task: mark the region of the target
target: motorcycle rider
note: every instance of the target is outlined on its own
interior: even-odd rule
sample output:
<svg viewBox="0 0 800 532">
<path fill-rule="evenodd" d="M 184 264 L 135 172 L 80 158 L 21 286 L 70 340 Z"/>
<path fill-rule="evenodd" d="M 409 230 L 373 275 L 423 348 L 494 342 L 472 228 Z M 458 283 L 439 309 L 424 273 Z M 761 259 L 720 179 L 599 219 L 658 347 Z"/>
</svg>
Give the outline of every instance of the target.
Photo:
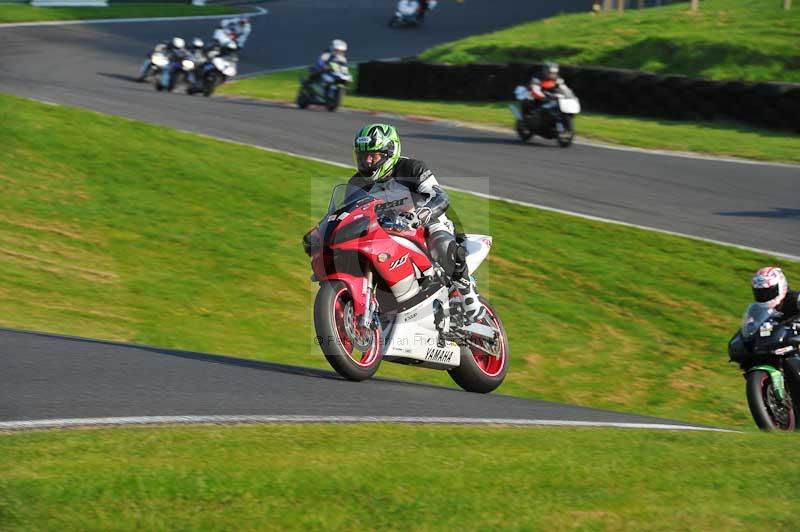
<svg viewBox="0 0 800 532">
<path fill-rule="evenodd" d="M 781 313 L 786 320 L 796 317 L 800 312 L 800 292 L 789 290 L 787 278 L 779 267 L 770 266 L 759 269 L 754 275 L 751 282 L 755 301 L 762 303 L 766 303 L 769 308 Z"/>
<path fill-rule="evenodd" d="M 558 64 L 549 62 L 542 67 L 541 79 L 535 76 L 531 78 L 527 85 L 520 85 L 515 90 L 515 96 L 520 104 L 523 115 L 529 115 L 536 111 L 544 101 L 552 97 L 554 93 L 567 88 L 565 81 L 559 75 L 560 69 Z"/>
<path fill-rule="evenodd" d="M 231 40 L 235 40 L 235 44 L 242 50 L 252 30 L 251 24 L 248 16 L 221 20 L 219 26 L 215 31 L 213 37 L 222 47 Z M 232 33 L 233 39 L 231 38 Z"/>
<path fill-rule="evenodd" d="M 195 37 L 192 41 L 189 49 L 193 59 L 196 63 L 200 64 L 204 62 L 206 58 L 205 51 L 205 44 L 203 40 L 199 38 Z"/>
<path fill-rule="evenodd" d="M 426 241 L 431 256 L 442 268 L 448 282 L 458 289 L 462 297 L 461 302 L 466 318 L 470 323 L 481 319 L 486 311 L 479 301 L 474 282 L 470 277 L 466 262 L 466 249 L 456 241 L 453 224 L 445 214 L 449 206 L 448 195 L 441 187 L 430 169 L 422 161 L 401 156 L 401 143 L 396 128 L 387 124 L 370 124 L 359 130 L 355 136 L 353 152 L 357 170 L 348 183 L 348 188 L 353 187 L 374 193 L 400 187 L 409 193 L 414 202 L 415 210 L 403 213 L 411 227 L 425 226 L 426 230 Z"/>
<path fill-rule="evenodd" d="M 305 83 L 305 85 L 311 84 L 317 82 L 324 73 L 333 69 L 333 62 L 342 66 L 347 66 L 347 62 L 346 53 L 348 49 L 348 45 L 344 40 L 338 39 L 334 39 L 328 49 L 321 53 L 314 64 L 309 69 L 310 74 Z"/>
</svg>

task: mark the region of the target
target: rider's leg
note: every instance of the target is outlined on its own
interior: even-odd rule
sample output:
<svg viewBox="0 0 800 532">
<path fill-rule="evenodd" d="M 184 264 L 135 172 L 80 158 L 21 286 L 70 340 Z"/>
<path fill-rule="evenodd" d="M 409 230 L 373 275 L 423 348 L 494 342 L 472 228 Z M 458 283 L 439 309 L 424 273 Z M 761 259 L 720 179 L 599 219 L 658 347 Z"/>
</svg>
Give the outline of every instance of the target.
<svg viewBox="0 0 800 532">
<path fill-rule="evenodd" d="M 458 289 L 462 297 L 462 305 L 468 321 L 473 322 L 478 320 L 483 316 L 484 308 L 479 300 L 475 285 L 469 274 L 466 258 L 466 251 L 465 247 L 457 243 L 454 234 L 452 222 L 446 220 L 429 226 L 428 231 L 428 247 L 432 257 L 444 270 L 447 282 Z"/>
</svg>

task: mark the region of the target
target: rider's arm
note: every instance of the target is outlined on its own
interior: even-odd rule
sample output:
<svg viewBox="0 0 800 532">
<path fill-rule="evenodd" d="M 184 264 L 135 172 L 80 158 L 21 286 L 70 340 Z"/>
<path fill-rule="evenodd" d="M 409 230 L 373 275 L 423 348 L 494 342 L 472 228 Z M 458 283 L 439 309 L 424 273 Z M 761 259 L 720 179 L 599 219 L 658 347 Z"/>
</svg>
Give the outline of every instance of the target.
<svg viewBox="0 0 800 532">
<path fill-rule="evenodd" d="M 449 199 L 447 194 L 441 187 L 431 170 L 422 162 L 417 160 L 401 159 L 401 163 L 408 166 L 402 174 L 411 176 L 411 181 L 407 183 L 411 191 L 423 197 L 416 206 L 418 208 L 426 208 L 431 210 L 430 220 L 435 223 L 438 217 L 445 213 L 449 206 Z M 405 182 L 408 178 L 397 178 L 401 181 Z"/>
</svg>

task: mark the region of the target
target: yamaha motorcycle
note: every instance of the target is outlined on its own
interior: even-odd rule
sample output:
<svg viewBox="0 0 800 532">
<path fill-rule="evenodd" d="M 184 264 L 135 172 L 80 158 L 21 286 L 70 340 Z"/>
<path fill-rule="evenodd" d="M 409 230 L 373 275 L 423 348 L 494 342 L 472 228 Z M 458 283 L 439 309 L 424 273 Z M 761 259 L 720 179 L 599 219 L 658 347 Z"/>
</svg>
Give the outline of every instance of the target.
<svg viewBox="0 0 800 532">
<path fill-rule="evenodd" d="M 549 98 L 543 102 L 538 108 L 530 108 L 524 103 L 530 100 L 523 100 L 509 106 L 516 120 L 515 129 L 520 139 L 525 143 L 535 135 L 548 139 L 556 139 L 559 146 L 566 148 L 572 144 L 574 138 L 573 117 L 581 112 L 580 101 L 569 88 L 563 88 L 557 92 L 549 94 Z"/>
<path fill-rule="evenodd" d="M 468 322 L 458 290 L 446 284 L 441 267 L 430 258 L 426 244 L 424 227 L 413 228 L 403 214 L 413 210 L 413 200 L 407 190 L 394 190 L 387 184 L 387 190 L 369 192 L 340 185 L 334 188 L 326 215 L 303 239 L 304 249 L 311 259 L 312 281 L 320 284 L 313 308 L 316 340 L 329 364 L 344 378 L 354 381 L 365 380 L 374 375 L 382 361 L 448 371 L 453 380 L 466 391 L 487 393 L 497 388 L 504 380 L 508 366 L 509 348 L 506 332 L 497 312 L 485 298 L 479 298 L 486 311 L 480 321 Z M 492 244 L 491 236 L 468 234 L 458 236 L 466 249 L 469 272 L 474 272 L 488 255 Z"/>
<path fill-rule="evenodd" d="M 754 303 L 748 306 L 743 317 L 741 328 L 729 341 L 728 348 L 730 361 L 738 363 L 743 372 L 746 383 L 746 396 L 750 411 L 757 426 L 764 431 L 794 431 L 797 426 L 797 417 L 800 411 L 800 323 L 779 321 L 780 314 L 763 303 Z"/>
<path fill-rule="evenodd" d="M 301 86 L 297 95 L 296 102 L 299 108 L 304 109 L 313 104 L 323 106 L 329 111 L 335 111 L 339 106 L 347 85 L 351 83 L 353 79 L 348 67 L 335 62 L 330 64 L 332 70 L 322 73 L 319 80 L 312 82 L 305 79 L 301 79 Z"/>
</svg>

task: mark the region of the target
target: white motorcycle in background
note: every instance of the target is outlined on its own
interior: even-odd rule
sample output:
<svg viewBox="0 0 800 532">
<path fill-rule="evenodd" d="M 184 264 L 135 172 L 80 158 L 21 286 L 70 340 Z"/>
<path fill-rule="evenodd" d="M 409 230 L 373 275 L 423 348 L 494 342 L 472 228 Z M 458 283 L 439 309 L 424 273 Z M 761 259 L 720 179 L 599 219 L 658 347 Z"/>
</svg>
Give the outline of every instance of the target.
<svg viewBox="0 0 800 532">
<path fill-rule="evenodd" d="M 566 148 L 572 144 L 575 133 L 572 118 L 581 112 L 580 102 L 571 89 L 564 87 L 555 92 L 548 93 L 548 98 L 541 103 L 538 108 L 531 109 L 524 103 L 532 100 L 527 88 L 520 86 L 515 91 L 518 102 L 510 106 L 512 113 L 516 119 L 515 129 L 520 139 L 525 142 L 535 135 L 548 139 L 556 139 L 560 147 Z"/>
<path fill-rule="evenodd" d="M 423 20 L 420 16 L 420 3 L 416 0 L 399 0 L 396 7 L 395 15 L 389 21 L 389 26 L 394 28 L 407 27 L 414 27 L 422 24 Z M 436 0 L 430 0 L 428 3 L 428 10 L 433 10 L 437 4 Z"/>
</svg>

